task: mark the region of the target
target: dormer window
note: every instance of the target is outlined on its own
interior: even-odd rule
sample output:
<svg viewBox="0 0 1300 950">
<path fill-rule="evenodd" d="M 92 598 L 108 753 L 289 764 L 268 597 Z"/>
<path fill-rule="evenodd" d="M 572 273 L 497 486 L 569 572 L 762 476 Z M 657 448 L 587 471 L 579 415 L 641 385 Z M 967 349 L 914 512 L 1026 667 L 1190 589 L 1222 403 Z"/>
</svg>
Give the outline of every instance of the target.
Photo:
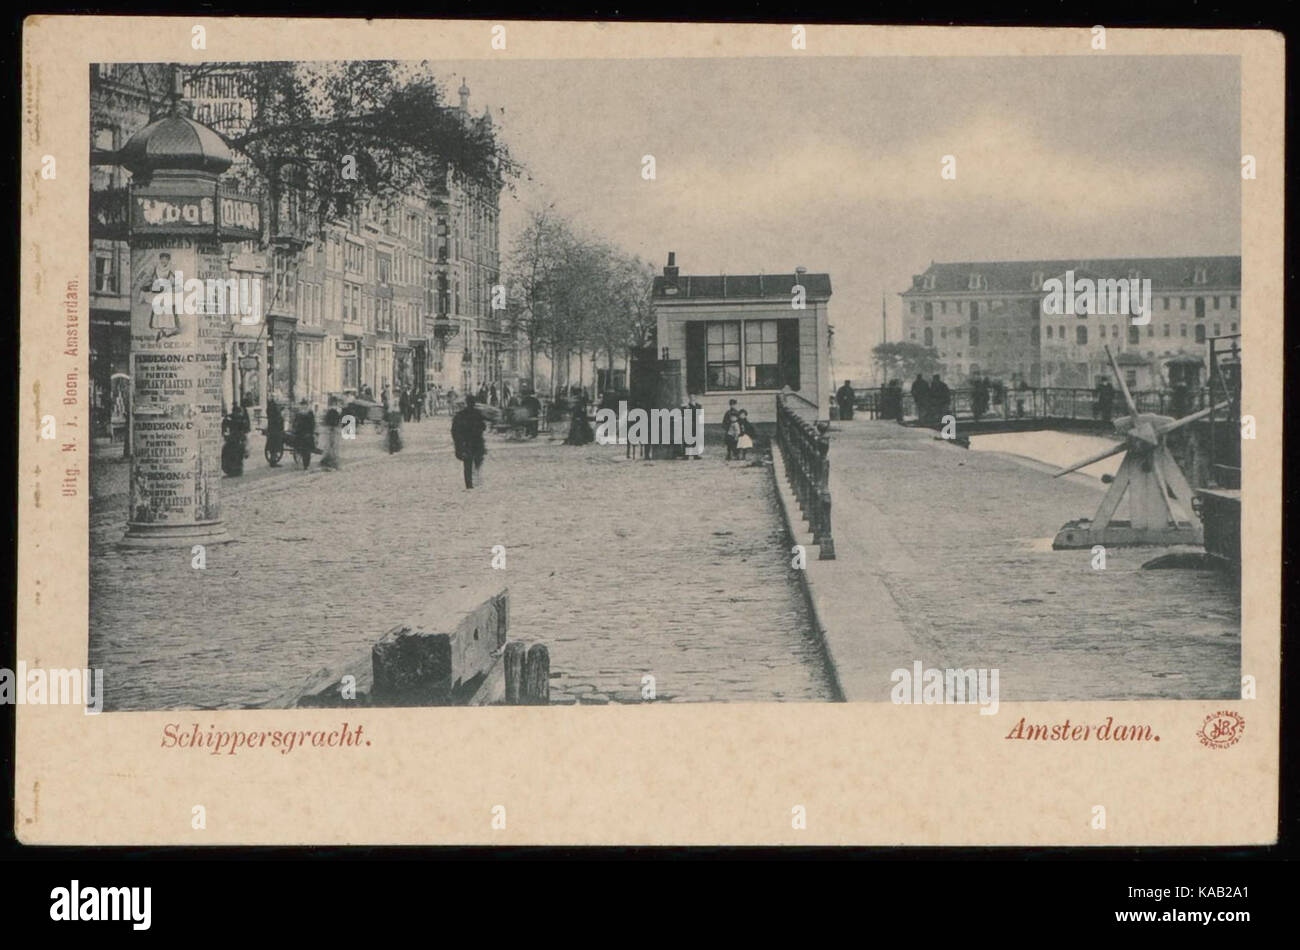
<svg viewBox="0 0 1300 950">
<path fill-rule="evenodd" d="M 1130 269 L 1127 273 L 1128 280 L 1132 281 L 1140 279 L 1140 271 L 1136 269 Z"/>
<path fill-rule="evenodd" d="M 986 289 L 986 283 L 983 275 L 976 273 L 969 274 L 968 287 L 969 290 L 979 290 Z"/>
<path fill-rule="evenodd" d="M 922 290 L 934 290 L 936 285 L 936 275 L 932 274 L 923 275 L 922 286 Z"/>
<path fill-rule="evenodd" d="M 1037 290 L 1041 289 L 1044 279 L 1044 273 L 1041 271 L 1036 271 L 1032 273 L 1031 282 L 1031 287 L 1033 290 Z"/>
<path fill-rule="evenodd" d="M 1194 269 L 1193 282 L 1195 284 L 1202 285 L 1207 282 L 1207 272 L 1205 267 L 1198 267 Z"/>
</svg>

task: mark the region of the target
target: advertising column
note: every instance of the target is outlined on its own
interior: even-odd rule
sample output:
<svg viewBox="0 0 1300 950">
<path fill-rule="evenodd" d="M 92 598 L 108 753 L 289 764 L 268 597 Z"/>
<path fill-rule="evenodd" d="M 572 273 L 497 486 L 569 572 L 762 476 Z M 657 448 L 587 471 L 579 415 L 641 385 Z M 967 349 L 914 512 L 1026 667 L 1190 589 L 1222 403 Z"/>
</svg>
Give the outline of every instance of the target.
<svg viewBox="0 0 1300 950">
<path fill-rule="evenodd" d="M 131 256 L 132 290 L 130 375 L 132 381 L 130 503 L 125 544 L 143 545 L 194 542 L 210 543 L 228 540 L 220 513 L 222 395 L 222 342 L 227 316 L 186 304 L 185 281 L 221 267 L 220 245 L 191 239 L 158 237 L 133 241 Z"/>
</svg>

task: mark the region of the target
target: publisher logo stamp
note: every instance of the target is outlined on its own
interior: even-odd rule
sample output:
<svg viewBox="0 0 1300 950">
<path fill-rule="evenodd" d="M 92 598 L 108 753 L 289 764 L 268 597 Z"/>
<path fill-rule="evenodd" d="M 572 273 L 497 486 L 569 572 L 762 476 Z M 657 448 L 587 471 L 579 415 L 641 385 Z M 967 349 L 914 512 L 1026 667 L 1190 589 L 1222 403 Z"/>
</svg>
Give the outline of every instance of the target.
<svg viewBox="0 0 1300 950">
<path fill-rule="evenodd" d="M 1244 718 L 1236 712 L 1220 710 L 1206 717 L 1197 735 L 1201 743 L 1207 747 L 1220 749 L 1227 748 L 1237 743 L 1243 734 L 1245 723 Z"/>
</svg>

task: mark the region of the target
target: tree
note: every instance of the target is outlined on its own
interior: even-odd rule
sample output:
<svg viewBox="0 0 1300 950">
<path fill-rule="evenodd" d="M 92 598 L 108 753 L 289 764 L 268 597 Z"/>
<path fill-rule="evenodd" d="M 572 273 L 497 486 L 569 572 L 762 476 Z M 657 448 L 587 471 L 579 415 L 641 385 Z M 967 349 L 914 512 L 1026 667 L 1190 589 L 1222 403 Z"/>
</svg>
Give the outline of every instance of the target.
<svg viewBox="0 0 1300 950">
<path fill-rule="evenodd" d="M 605 354 L 607 371 L 612 373 L 615 354 L 627 355 L 629 348 L 653 346 L 655 342 L 655 330 L 650 295 L 653 279 L 653 267 L 637 258 L 625 256 L 612 251 L 608 255 L 603 304 L 593 324 L 593 342 Z"/>
<path fill-rule="evenodd" d="M 582 229 L 557 213 L 553 205 L 533 210 L 525 227 L 512 246 L 508 267 L 512 277 L 512 290 L 505 319 L 509 329 L 528 344 L 531 377 L 535 383 L 535 362 L 538 351 L 551 357 L 555 370 L 553 382 L 560 391 L 567 387 L 570 356 L 577 354 L 580 367 L 585 356 L 603 354 L 608 368 L 612 370 L 614 359 L 632 346 L 654 345 L 653 314 L 650 305 L 651 267 Z"/>
<path fill-rule="evenodd" d="M 227 76 L 246 109 L 209 122 L 232 150 L 245 159 L 228 173 L 234 182 L 251 193 L 270 193 L 275 212 L 285 191 L 291 192 L 295 209 L 318 227 L 345 215 L 370 199 L 385 201 L 411 194 L 433 195 L 445 191 L 449 174 L 488 188 L 508 187 L 522 170 L 486 119 L 469 119 L 448 103 L 428 63 L 400 63 L 389 61 L 352 61 L 317 63 L 269 62 L 251 63 L 217 62 L 180 66 L 187 88 L 198 89 L 207 78 Z M 140 68 L 154 111 L 161 114 L 169 92 L 157 81 L 158 66 Z"/>
<path fill-rule="evenodd" d="M 880 367 L 886 379 L 913 377 L 917 374 L 928 375 L 938 371 L 940 363 L 938 351 L 934 348 L 910 342 L 884 342 L 874 347 L 872 353 L 873 363 Z"/>
<path fill-rule="evenodd" d="M 530 387 L 536 387 L 536 357 L 538 352 L 549 353 L 555 338 L 555 322 L 552 311 L 553 299 L 552 289 L 568 250 L 574 243 L 570 225 L 555 212 L 553 205 L 531 211 L 527 224 L 514 241 L 506 268 L 511 276 L 511 294 L 508 300 L 505 321 L 511 333 L 526 340 L 528 346 Z"/>
</svg>

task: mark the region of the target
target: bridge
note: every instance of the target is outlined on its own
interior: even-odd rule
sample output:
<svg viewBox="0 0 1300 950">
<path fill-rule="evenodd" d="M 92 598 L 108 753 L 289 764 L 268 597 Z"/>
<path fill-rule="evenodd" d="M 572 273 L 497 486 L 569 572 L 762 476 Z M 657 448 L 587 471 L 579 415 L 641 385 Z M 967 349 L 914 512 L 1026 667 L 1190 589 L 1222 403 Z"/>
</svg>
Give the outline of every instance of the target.
<svg viewBox="0 0 1300 950">
<path fill-rule="evenodd" d="M 1114 431 L 1113 419 L 1127 412 L 1117 392 L 1108 413 L 1104 411 L 1099 393 L 1095 389 L 1059 387 L 1033 387 L 990 392 L 987 410 L 976 417 L 972 405 L 973 389 L 950 390 L 947 407 L 926 421 L 921 421 L 911 392 L 902 395 L 902 424 L 940 429 L 942 415 L 952 414 L 957 421 L 958 434 L 965 436 L 1005 432 L 1044 430 L 1080 431 L 1108 434 Z M 1207 386 L 1196 390 L 1162 390 L 1140 391 L 1132 394 L 1139 410 L 1179 418 L 1209 406 L 1210 394 Z M 871 418 L 896 418 L 897 409 L 883 404 L 884 395 L 880 389 L 856 389 L 856 408 Z"/>
</svg>

